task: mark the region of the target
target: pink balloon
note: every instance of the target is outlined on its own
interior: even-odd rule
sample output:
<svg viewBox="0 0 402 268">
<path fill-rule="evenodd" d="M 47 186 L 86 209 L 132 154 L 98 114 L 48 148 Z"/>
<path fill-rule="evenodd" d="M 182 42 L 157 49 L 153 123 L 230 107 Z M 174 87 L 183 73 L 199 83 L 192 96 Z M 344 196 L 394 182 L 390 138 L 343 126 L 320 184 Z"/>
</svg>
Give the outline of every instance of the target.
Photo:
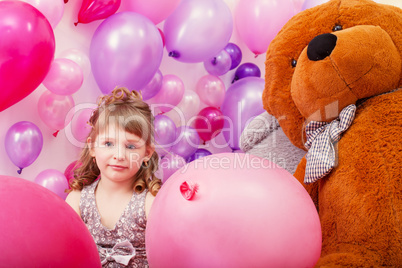
<svg viewBox="0 0 402 268">
<path fill-rule="evenodd" d="M 222 112 L 218 109 L 214 107 L 206 107 L 200 111 L 195 122 L 195 128 L 200 138 L 205 142 L 210 140 L 217 136 L 221 131 L 224 125 L 224 120 Z"/>
<path fill-rule="evenodd" d="M 77 161 L 73 161 L 67 166 L 64 172 L 64 175 L 66 179 L 68 184 L 68 188 L 70 189 L 70 187 L 69 182 L 74 179 L 74 173 L 75 169 L 76 169 L 81 166 L 81 163 Z"/>
<path fill-rule="evenodd" d="M 88 23 L 93 21 L 107 18 L 113 14 L 119 9 L 122 0 L 83 0 L 81 6 L 78 16 L 78 22 L 75 23 L 76 26 L 79 23 Z"/>
<path fill-rule="evenodd" d="M 150 82 L 155 73 L 159 68 L 162 59 L 163 47 L 161 36 L 155 25 L 147 18 L 139 14 L 132 12 L 120 12 L 111 16 L 101 23 L 95 32 L 92 38 L 90 48 L 90 58 L 93 74 L 98 85 L 102 92 L 106 94 L 111 92 L 117 86 L 124 86 L 132 90 L 140 90 Z"/>
<path fill-rule="evenodd" d="M 219 108 L 222 104 L 225 96 L 226 90 L 225 86 L 223 82 L 219 77 L 211 75 L 205 75 L 198 80 L 196 86 L 196 91 L 199 96 L 201 101 L 207 105 L 213 107 Z"/>
<path fill-rule="evenodd" d="M 150 267 L 308 267 L 314 267 L 321 253 L 321 228 L 318 213 L 309 195 L 302 186 L 290 173 L 269 161 L 249 154 L 221 153 L 203 157 L 188 164 L 173 174 L 161 189 L 155 199 L 147 222 L 146 251 Z"/>
<path fill-rule="evenodd" d="M 0 175 L 0 225 L 2 230 L 0 234 L 0 252 L 0 263 L 7 267 L 57 267 L 61 268 L 80 267 L 102 267 L 96 245 L 88 229 L 78 214 L 62 199 L 52 192 L 37 184 L 25 179 Z"/>
<path fill-rule="evenodd" d="M 155 25 L 161 22 L 167 18 L 176 8 L 180 2 L 180 0 L 145 0 L 147 1 L 141 0 L 127 0 L 122 2 L 126 5 L 125 6 L 127 11 L 133 11 L 143 15 L 149 18 Z"/>
<path fill-rule="evenodd" d="M 90 74 L 91 68 L 91 64 L 88 55 L 78 49 L 72 48 L 63 51 L 59 54 L 59 58 L 64 58 L 69 59 L 73 61 L 79 65 L 82 71 L 84 78 L 88 76 Z"/>
<path fill-rule="evenodd" d="M 55 47 L 55 40 L 52 28 L 48 21 L 43 14 L 31 5 L 20 1 L 0 1 L 0 34 L 1 38 L 0 45 L 0 83 L 1 87 L 0 94 L 0 112 L 18 102 L 27 96 L 40 85 L 49 70 L 54 55 Z"/>
<path fill-rule="evenodd" d="M 177 126 L 186 125 L 191 126 L 194 122 L 195 117 L 198 113 L 200 109 L 200 99 L 198 95 L 195 91 L 191 90 L 185 90 L 183 97 L 179 104 L 173 109 L 166 114 L 174 121 Z"/>
<path fill-rule="evenodd" d="M 185 89 L 184 88 L 184 84 L 182 80 L 176 75 L 169 74 L 163 76 L 161 89 L 159 91 L 154 97 L 148 100 L 148 103 L 152 104 L 151 107 L 154 110 L 163 113 L 167 112 L 171 110 L 180 103 L 183 97 Z"/>
<path fill-rule="evenodd" d="M 62 0 L 19 0 L 30 4 L 39 10 L 47 19 L 51 25 L 53 29 L 57 26 L 61 19 L 63 15 L 64 11 L 64 1 Z"/>
<path fill-rule="evenodd" d="M 6 134 L 4 143 L 7 154 L 10 159 L 16 166 L 20 168 L 18 171 L 19 175 L 21 173 L 22 169 L 32 164 L 36 160 L 40 153 L 42 149 L 43 145 L 43 138 L 42 134 L 40 130 L 34 123 L 26 121 L 22 121 L 16 123 L 10 127 Z"/>
<path fill-rule="evenodd" d="M 94 110 L 93 108 L 85 108 L 76 112 L 73 116 L 71 120 L 71 132 L 74 140 L 70 141 L 72 144 L 81 143 L 79 147 L 83 148 L 83 147 L 92 128 L 88 123 L 91 116 Z"/>
<path fill-rule="evenodd" d="M 166 48 L 170 56 L 181 62 L 202 62 L 212 57 L 220 52 L 226 45 L 229 41 L 233 30 L 233 23 L 231 11 L 224 1 L 220 0 L 186 0 L 181 2 L 174 12 L 167 18 L 164 24 L 164 29 Z"/>
<path fill-rule="evenodd" d="M 274 0 L 240 0 L 237 5 L 234 12 L 235 24 L 240 37 L 251 51 L 256 55 L 262 54 L 267 51 L 268 46 L 273 39 L 282 27 L 296 12 L 292 0 L 284 0 L 280 1 Z"/>
<path fill-rule="evenodd" d="M 328 2 L 330 0 L 305 0 L 302 5 L 301 7 L 301 11 L 303 11 L 303 10 L 311 8 L 324 3 Z"/>
<path fill-rule="evenodd" d="M 168 180 L 170 176 L 185 165 L 186 165 L 186 162 L 184 158 L 180 156 L 173 153 L 169 153 L 162 158 L 159 163 L 159 167 L 162 172 L 163 175 L 161 179 L 163 184 L 164 183 Z"/>
<path fill-rule="evenodd" d="M 74 107 L 74 101 L 71 96 L 67 96 L 57 95 L 49 91 L 45 91 L 39 99 L 38 104 L 38 109 L 39 115 L 42 121 L 50 128 L 57 131 L 55 134 L 56 135 L 58 131 L 64 128 L 71 120 L 67 115 L 71 112 Z"/>
<path fill-rule="evenodd" d="M 69 186 L 66 178 L 63 173 L 55 169 L 47 169 L 41 172 L 35 177 L 34 182 L 46 188 L 56 194 L 61 198 L 64 200 L 67 196 L 67 193 L 64 191 L 69 188 Z"/>
<path fill-rule="evenodd" d="M 83 81 L 83 73 L 79 65 L 73 61 L 69 59 L 62 58 L 58 58 L 53 61 L 50 69 L 47 75 L 43 81 L 43 85 L 50 91 L 56 94 L 61 95 L 70 95 L 78 91 L 82 85 Z"/>
<path fill-rule="evenodd" d="M 208 73 L 212 75 L 220 76 L 225 74 L 230 70 L 232 62 L 231 57 L 224 49 L 223 50 L 213 57 L 205 61 L 204 62 L 204 66 Z"/>
</svg>

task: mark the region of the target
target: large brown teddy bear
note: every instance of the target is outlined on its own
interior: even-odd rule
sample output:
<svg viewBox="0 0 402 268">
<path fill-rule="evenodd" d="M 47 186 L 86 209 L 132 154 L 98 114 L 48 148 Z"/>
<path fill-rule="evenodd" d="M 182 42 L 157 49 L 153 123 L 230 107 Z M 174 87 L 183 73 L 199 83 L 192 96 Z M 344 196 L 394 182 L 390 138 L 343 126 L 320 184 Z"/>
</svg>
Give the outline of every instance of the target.
<svg viewBox="0 0 402 268">
<path fill-rule="evenodd" d="M 281 30 L 268 48 L 266 62 L 266 86 L 263 96 L 264 108 L 277 119 L 284 132 L 294 145 L 307 151 L 305 157 L 300 162 L 294 175 L 306 187 L 318 209 L 322 227 L 322 254 L 316 266 L 341 267 L 402 267 L 402 186 L 401 182 L 402 170 L 402 10 L 396 7 L 380 4 L 367 0 L 332 0 L 326 3 L 304 11 L 293 17 Z"/>
</svg>

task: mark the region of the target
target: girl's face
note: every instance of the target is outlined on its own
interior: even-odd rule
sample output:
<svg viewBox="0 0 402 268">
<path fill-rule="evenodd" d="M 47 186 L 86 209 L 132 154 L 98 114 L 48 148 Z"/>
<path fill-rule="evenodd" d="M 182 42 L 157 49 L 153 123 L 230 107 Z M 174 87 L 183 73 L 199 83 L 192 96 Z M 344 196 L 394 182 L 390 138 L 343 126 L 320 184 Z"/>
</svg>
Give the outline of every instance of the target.
<svg viewBox="0 0 402 268">
<path fill-rule="evenodd" d="M 88 138 L 88 143 L 92 144 L 91 149 L 91 156 L 95 157 L 97 165 L 100 171 L 102 179 L 106 179 L 117 182 L 121 182 L 134 179 L 136 174 L 139 170 L 143 162 L 149 160 L 154 150 L 152 147 L 146 145 L 145 141 L 139 137 L 131 133 L 127 132 L 123 129 L 112 124 L 109 125 L 107 130 L 100 130 L 95 142 Z"/>
</svg>

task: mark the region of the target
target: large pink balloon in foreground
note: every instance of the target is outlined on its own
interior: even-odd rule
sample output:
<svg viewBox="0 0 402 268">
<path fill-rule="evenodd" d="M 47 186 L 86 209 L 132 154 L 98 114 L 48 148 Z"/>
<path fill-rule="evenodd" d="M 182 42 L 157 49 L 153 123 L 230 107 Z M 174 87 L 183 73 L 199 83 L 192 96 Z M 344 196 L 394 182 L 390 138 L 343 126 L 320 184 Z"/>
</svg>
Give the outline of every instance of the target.
<svg viewBox="0 0 402 268">
<path fill-rule="evenodd" d="M 47 74 L 54 56 L 55 46 L 55 40 L 52 28 L 48 21 L 43 14 L 31 5 L 27 3 L 19 1 L 1 1 L 0 4 L 0 112 L 18 102 L 27 96 L 40 85 Z"/>
<path fill-rule="evenodd" d="M 302 186 L 290 173 L 269 161 L 249 154 L 223 153 L 206 156 L 192 162 L 175 172 L 163 186 L 156 197 L 148 220 L 146 238 L 148 260 L 151 267 L 210 267 L 313 267 L 319 258 L 321 250 L 321 228 L 317 211 L 309 195 Z"/>
<path fill-rule="evenodd" d="M 0 237 L 0 266 L 9 267 L 58 267 L 62 268 L 73 267 L 101 267 L 97 248 L 86 226 L 76 212 L 62 199 L 44 187 L 30 181 L 19 178 L 0 175 L 0 224 L 1 228 Z"/>
</svg>

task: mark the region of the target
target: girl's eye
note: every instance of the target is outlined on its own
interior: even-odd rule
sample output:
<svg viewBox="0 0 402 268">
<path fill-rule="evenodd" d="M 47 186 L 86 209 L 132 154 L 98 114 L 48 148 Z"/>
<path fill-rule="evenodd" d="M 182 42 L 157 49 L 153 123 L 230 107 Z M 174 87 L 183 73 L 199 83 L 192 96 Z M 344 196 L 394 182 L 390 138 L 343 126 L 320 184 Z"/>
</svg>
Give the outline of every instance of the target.
<svg viewBox="0 0 402 268">
<path fill-rule="evenodd" d="M 105 142 L 105 147 L 112 147 L 113 145 L 113 143 L 111 142 Z"/>
<path fill-rule="evenodd" d="M 127 145 L 127 147 L 126 145 L 127 149 L 131 149 L 130 150 L 136 149 L 135 145 Z"/>
</svg>

